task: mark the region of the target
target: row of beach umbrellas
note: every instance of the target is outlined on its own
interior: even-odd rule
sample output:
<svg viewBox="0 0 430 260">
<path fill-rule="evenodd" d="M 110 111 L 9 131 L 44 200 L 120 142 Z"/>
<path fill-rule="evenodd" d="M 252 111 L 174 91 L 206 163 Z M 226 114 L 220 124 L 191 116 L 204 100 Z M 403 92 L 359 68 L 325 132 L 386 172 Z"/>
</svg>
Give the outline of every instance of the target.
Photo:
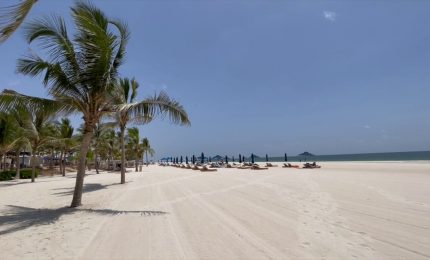
<svg viewBox="0 0 430 260">
<path fill-rule="evenodd" d="M 197 157 L 194 154 L 189 160 L 188 156 L 185 156 L 185 163 L 189 163 L 190 160 L 192 164 L 195 164 L 199 159 L 200 163 L 204 163 L 206 159 L 207 162 L 212 162 L 212 158 L 215 161 L 220 161 L 218 160 L 224 159 L 225 163 L 228 163 L 228 156 L 223 157 L 218 155 L 213 157 L 213 158 L 209 157 L 205 157 L 204 153 L 202 153 L 201 156 Z M 179 156 L 181 157 L 166 157 L 161 159 L 160 161 L 170 162 L 177 163 L 183 163 L 184 161 L 183 156 Z M 307 157 L 314 156 L 314 155 L 308 152 L 304 152 L 304 153 L 299 154 L 299 156 L 304 156 L 306 161 Z M 239 153 L 238 162 L 240 163 L 245 162 L 246 158 L 240 154 Z M 252 152 L 250 159 L 251 159 L 251 163 L 255 163 L 255 157 L 256 157 Z M 285 152 L 284 157 L 284 161 L 287 162 L 288 160 L 287 154 Z M 269 158 L 267 154 L 265 156 L 266 162 L 269 162 Z M 232 160 L 235 163 L 235 159 L 233 155 Z"/>
</svg>

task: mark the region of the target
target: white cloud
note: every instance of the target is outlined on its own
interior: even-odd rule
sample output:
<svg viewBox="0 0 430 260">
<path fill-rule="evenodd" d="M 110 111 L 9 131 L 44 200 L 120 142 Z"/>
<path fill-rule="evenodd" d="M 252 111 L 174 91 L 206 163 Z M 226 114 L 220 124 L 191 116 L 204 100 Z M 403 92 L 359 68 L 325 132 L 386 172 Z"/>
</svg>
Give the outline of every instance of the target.
<svg viewBox="0 0 430 260">
<path fill-rule="evenodd" d="M 334 22 L 336 19 L 337 14 L 335 12 L 329 11 L 324 11 L 323 13 L 323 17 L 328 20 L 332 22 Z"/>
</svg>

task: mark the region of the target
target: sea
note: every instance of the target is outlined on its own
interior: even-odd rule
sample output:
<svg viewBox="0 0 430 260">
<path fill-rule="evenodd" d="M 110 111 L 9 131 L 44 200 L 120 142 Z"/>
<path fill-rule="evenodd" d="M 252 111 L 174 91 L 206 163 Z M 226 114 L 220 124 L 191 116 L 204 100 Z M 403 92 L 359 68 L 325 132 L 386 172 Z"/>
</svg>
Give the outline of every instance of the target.
<svg viewBox="0 0 430 260">
<path fill-rule="evenodd" d="M 400 152 L 378 153 L 371 153 L 349 154 L 326 155 L 302 156 L 291 156 L 287 154 L 287 160 L 293 162 L 305 161 L 310 162 L 317 161 L 315 162 L 332 161 L 416 161 L 420 160 L 425 161 L 430 161 L 430 151 L 413 151 L 411 152 Z M 284 161 L 284 155 L 279 157 L 269 157 L 269 161 L 278 162 Z M 266 160 L 265 155 L 261 156 L 261 155 L 254 160 L 257 162 L 265 162 Z M 247 161 L 250 160 L 248 156 Z"/>
</svg>

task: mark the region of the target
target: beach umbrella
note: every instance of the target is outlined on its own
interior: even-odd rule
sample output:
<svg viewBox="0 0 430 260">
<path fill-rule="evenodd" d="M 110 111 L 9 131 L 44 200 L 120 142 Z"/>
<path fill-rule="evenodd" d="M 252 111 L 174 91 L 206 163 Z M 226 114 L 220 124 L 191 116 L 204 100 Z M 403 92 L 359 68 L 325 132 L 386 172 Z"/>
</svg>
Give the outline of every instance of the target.
<svg viewBox="0 0 430 260">
<path fill-rule="evenodd" d="M 188 163 L 188 157 L 187 155 L 185 159 L 186 163 L 187 165 Z"/>
<path fill-rule="evenodd" d="M 304 156 L 305 158 L 305 162 L 307 158 L 307 157 L 314 156 L 314 155 L 306 151 L 298 155 L 300 156 Z"/>
<path fill-rule="evenodd" d="M 239 156 L 239 163 L 242 163 L 242 158 L 240 153 Z"/>
<path fill-rule="evenodd" d="M 267 153 L 266 156 L 266 162 L 269 162 L 269 159 Z"/>
<path fill-rule="evenodd" d="M 181 155 L 180 159 L 180 163 L 183 163 L 183 157 Z"/>
<path fill-rule="evenodd" d="M 201 158 L 201 162 L 203 165 L 204 161 L 204 154 L 202 151 Z"/>
<path fill-rule="evenodd" d="M 228 158 L 229 157 L 225 156 L 225 163 L 228 163 Z"/>
<path fill-rule="evenodd" d="M 254 163 L 254 154 L 252 152 L 251 157 L 251 161 L 253 165 Z"/>
<path fill-rule="evenodd" d="M 284 157 L 285 162 L 289 161 L 287 160 L 288 158 L 287 159 L 287 154 L 285 152 Z"/>
</svg>

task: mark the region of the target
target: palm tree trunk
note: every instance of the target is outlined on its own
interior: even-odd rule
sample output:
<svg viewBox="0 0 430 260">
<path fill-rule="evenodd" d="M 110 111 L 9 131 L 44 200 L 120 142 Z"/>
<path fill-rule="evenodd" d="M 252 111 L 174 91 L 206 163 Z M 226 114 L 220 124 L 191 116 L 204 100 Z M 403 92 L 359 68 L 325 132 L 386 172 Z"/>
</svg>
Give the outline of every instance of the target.
<svg viewBox="0 0 430 260">
<path fill-rule="evenodd" d="M 65 150 L 61 149 L 60 157 L 60 161 L 59 165 L 60 169 L 60 174 L 62 174 L 62 176 L 66 176 L 65 175 L 63 171 L 64 166 L 63 161 L 64 151 Z"/>
<path fill-rule="evenodd" d="M 124 143 L 125 127 L 121 127 L 120 131 L 120 136 L 121 154 L 121 184 L 124 184 L 125 182 L 125 148 Z"/>
<path fill-rule="evenodd" d="M 148 168 L 149 163 L 148 162 L 148 151 L 145 152 L 146 158 L 146 165 Z"/>
<path fill-rule="evenodd" d="M 37 148 L 35 146 L 32 150 L 32 152 L 31 163 L 32 167 L 31 182 L 35 182 L 35 163 L 36 165 L 35 158 L 35 152 Z"/>
<path fill-rule="evenodd" d="M 135 171 L 138 172 L 138 158 L 136 158 L 135 161 Z"/>
<path fill-rule="evenodd" d="M 97 149 L 94 150 L 94 155 L 95 159 L 94 159 L 96 174 L 99 174 L 99 170 L 98 159 Z"/>
<path fill-rule="evenodd" d="M 18 149 L 16 152 L 16 172 L 15 179 L 20 179 L 20 152 Z"/>
<path fill-rule="evenodd" d="M 86 161 L 87 155 L 91 141 L 93 135 L 91 126 L 85 126 L 85 130 L 81 146 L 77 172 L 75 187 L 72 202 L 70 207 L 77 207 L 81 205 L 84 178 L 85 174 Z"/>
</svg>

